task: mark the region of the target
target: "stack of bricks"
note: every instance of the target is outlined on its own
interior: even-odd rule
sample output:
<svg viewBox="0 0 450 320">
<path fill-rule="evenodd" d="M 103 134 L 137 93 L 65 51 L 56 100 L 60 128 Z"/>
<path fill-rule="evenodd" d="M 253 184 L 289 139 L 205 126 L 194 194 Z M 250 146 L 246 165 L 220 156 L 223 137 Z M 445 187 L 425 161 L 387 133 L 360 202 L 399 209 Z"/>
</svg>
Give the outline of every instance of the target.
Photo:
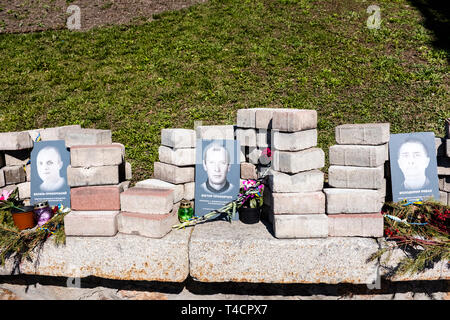
<svg viewBox="0 0 450 320">
<path fill-rule="evenodd" d="M 442 204 L 450 206 L 450 118 L 446 120 L 445 124 L 446 128 L 446 134 L 444 138 L 436 138 L 437 161 L 438 167 L 439 186 L 440 194 L 440 201 Z"/>
<path fill-rule="evenodd" d="M 253 108 L 251 109 L 239 109 L 237 112 L 237 125 L 235 129 L 235 136 L 240 144 L 240 164 L 241 180 L 254 180 L 260 178 L 262 173 L 266 171 L 267 167 L 271 165 L 268 160 L 268 149 L 271 149 L 272 130 L 271 129 L 272 122 L 271 121 L 273 112 L 280 109 L 268 108 Z"/>
<path fill-rule="evenodd" d="M 390 123 L 375 123 L 373 124 L 347 124 L 336 127 L 336 145 L 329 147 L 329 159 L 330 165 L 328 173 L 328 183 L 331 188 L 324 189 L 327 199 L 326 211 L 329 219 L 329 236 L 383 237 L 383 218 L 381 214 L 381 209 L 385 201 L 386 193 L 385 163 L 388 159 L 388 144 L 390 136 Z"/>
<path fill-rule="evenodd" d="M 78 128 L 69 130 L 65 136 L 66 147 L 70 149 L 71 164 L 67 169 L 67 175 L 68 183 L 71 188 L 71 212 L 64 217 L 66 236 L 114 236 L 118 230 L 117 218 L 121 207 L 120 202 L 120 194 L 127 190 L 132 177 L 131 166 L 125 159 L 125 147 L 121 144 L 112 142 L 111 130 L 107 130 Z"/>
<path fill-rule="evenodd" d="M 154 178 L 137 182 L 135 186 L 121 194 L 121 212 L 118 218 L 119 232 L 129 234 L 136 234 L 147 237 L 156 238 L 161 238 L 171 231 L 172 226 L 178 222 L 178 210 L 181 200 L 193 200 L 195 185 L 194 181 L 195 163 L 195 130 L 176 128 L 172 129 L 161 129 L 161 145 L 159 149 L 159 161 L 154 163 Z"/>
<path fill-rule="evenodd" d="M 30 205 L 30 191 L 31 171 L 29 162 L 34 142 L 39 135 L 41 141 L 60 140 L 64 140 L 67 133 L 72 130 L 81 129 L 80 125 L 70 125 L 59 127 L 31 130 L 25 131 L 0 133 L 0 192 L 3 190 L 11 191 L 18 188 L 19 194 L 19 199 L 24 201 L 25 205 Z"/>
<path fill-rule="evenodd" d="M 158 150 L 159 156 L 159 161 L 154 163 L 154 179 L 150 179 L 138 182 L 135 187 L 159 189 L 164 190 L 169 189 L 173 191 L 173 201 L 175 205 L 183 199 L 190 201 L 194 199 L 194 193 L 195 185 L 194 181 L 195 175 L 195 167 L 196 151 L 195 146 L 196 142 L 195 137 L 195 131 L 191 129 L 174 128 L 172 129 L 162 129 L 161 134 L 161 145 Z"/>
<path fill-rule="evenodd" d="M 31 151 L 33 147 L 33 141 L 28 132 L 9 132 L 7 133 L 0 133 L 0 195 L 3 190 L 12 191 L 18 188 L 19 192 L 19 198 L 25 202 L 25 204 L 29 204 L 30 194 L 30 172 L 28 162 L 30 158 Z"/>
<path fill-rule="evenodd" d="M 325 197 L 322 191 L 324 179 L 324 174 L 319 169 L 323 167 L 325 156 L 323 151 L 317 147 L 317 111 L 311 110 L 260 108 L 244 109 L 238 111 L 237 132 L 235 137 L 249 149 L 248 157 L 250 163 L 253 167 L 246 163 L 241 163 L 241 174 L 243 178 L 255 177 L 245 173 L 246 167 L 252 168 L 251 173 L 257 172 L 258 177 L 267 170 L 267 158 L 263 156 L 264 149 L 268 147 L 271 151 L 272 159 L 271 166 L 267 174 L 264 193 L 264 214 L 273 225 L 274 233 L 277 238 L 304 238 L 327 237 L 328 231 L 327 217 L 325 213 Z M 251 158 L 256 152 L 256 159 Z"/>
</svg>

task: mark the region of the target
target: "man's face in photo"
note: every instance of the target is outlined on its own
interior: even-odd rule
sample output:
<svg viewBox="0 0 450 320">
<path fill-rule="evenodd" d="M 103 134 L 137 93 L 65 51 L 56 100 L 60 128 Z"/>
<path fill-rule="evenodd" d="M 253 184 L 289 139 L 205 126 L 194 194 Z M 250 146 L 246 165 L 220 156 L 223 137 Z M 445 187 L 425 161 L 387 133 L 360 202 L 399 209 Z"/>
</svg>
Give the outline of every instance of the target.
<svg viewBox="0 0 450 320">
<path fill-rule="evenodd" d="M 398 164 L 405 177 L 411 176 L 415 176 L 424 175 L 425 171 L 429 164 L 430 159 L 427 155 L 425 148 L 421 143 L 417 142 L 406 142 L 400 147 L 398 160 Z"/>
<path fill-rule="evenodd" d="M 56 180 L 60 178 L 60 170 L 63 165 L 61 158 L 58 152 L 54 148 L 45 149 L 41 150 L 37 156 L 37 170 L 40 178 L 44 181 L 49 181 Z"/>
<path fill-rule="evenodd" d="M 212 147 L 205 153 L 205 159 L 203 164 L 204 168 L 207 173 L 210 183 L 218 185 L 222 184 L 226 181 L 226 177 L 228 172 L 230 168 L 226 149 L 222 147 Z"/>
</svg>

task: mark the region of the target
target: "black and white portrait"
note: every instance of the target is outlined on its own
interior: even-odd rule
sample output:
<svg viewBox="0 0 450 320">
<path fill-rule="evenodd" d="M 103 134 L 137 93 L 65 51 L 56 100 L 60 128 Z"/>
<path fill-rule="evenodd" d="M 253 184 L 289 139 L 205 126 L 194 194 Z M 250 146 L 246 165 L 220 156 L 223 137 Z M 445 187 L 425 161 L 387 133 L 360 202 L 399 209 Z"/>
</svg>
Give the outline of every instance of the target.
<svg viewBox="0 0 450 320">
<path fill-rule="evenodd" d="M 63 167 L 63 162 L 61 156 L 59 152 L 56 148 L 51 146 L 47 146 L 39 151 L 37 155 L 36 162 L 37 170 L 39 177 L 42 181 L 39 188 L 43 191 L 55 191 L 61 189 L 66 181 L 64 177 L 61 176 L 61 170 Z"/>
<path fill-rule="evenodd" d="M 67 168 L 70 163 L 70 153 L 66 148 L 64 140 L 56 140 L 54 141 L 45 141 L 35 142 L 31 155 L 31 200 L 32 204 L 43 201 L 48 201 L 50 205 L 54 205 L 61 204 L 70 208 L 70 188 L 67 182 Z"/>
<path fill-rule="evenodd" d="M 427 132 L 422 133 L 400 134 L 392 134 L 390 139 L 389 146 L 391 165 L 393 200 L 396 202 L 403 200 L 423 199 L 433 197 L 438 200 L 439 198 L 436 154 L 434 133 Z"/>
<path fill-rule="evenodd" d="M 227 203 L 236 199 L 239 192 L 240 166 L 239 158 L 239 142 L 234 140 L 197 140 L 195 182 L 195 212 L 197 216 L 201 216 L 223 206 Z"/>
<path fill-rule="evenodd" d="M 231 167 L 231 160 L 230 153 L 225 146 L 220 143 L 215 142 L 209 144 L 203 152 L 203 160 L 202 162 L 203 168 L 207 175 L 206 181 L 201 185 L 204 192 L 209 192 L 217 194 L 230 192 L 234 186 L 227 178 L 229 172 Z"/>
</svg>

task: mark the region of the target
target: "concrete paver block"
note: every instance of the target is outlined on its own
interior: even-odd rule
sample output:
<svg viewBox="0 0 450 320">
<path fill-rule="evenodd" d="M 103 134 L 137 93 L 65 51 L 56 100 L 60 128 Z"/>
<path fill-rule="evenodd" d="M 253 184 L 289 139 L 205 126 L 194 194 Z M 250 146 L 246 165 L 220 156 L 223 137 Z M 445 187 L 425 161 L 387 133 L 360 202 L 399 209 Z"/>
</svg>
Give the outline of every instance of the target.
<svg viewBox="0 0 450 320">
<path fill-rule="evenodd" d="M 330 165 L 328 173 L 328 182 L 331 187 L 341 188 L 366 189 L 378 189 L 382 188 L 385 181 L 384 176 L 384 165 L 377 167 L 364 167 L 346 166 L 342 166 Z"/>
<path fill-rule="evenodd" d="M 319 170 L 309 170 L 311 171 L 306 171 L 295 174 L 288 174 L 276 171 L 272 171 L 268 179 L 268 186 L 274 193 L 293 192 L 308 192 L 319 191 L 323 189 L 324 181 L 324 173 Z"/>
<path fill-rule="evenodd" d="M 173 202 L 176 203 L 182 200 L 184 196 L 185 192 L 185 185 L 181 184 L 174 184 L 164 181 L 157 179 L 149 179 L 141 181 L 140 181 L 135 184 L 135 187 L 143 188 L 160 189 L 166 189 L 173 190 L 173 198 L 174 196 Z"/>
<path fill-rule="evenodd" d="M 331 165 L 351 166 L 366 167 L 377 167 L 383 165 L 387 158 L 387 151 L 386 144 L 382 145 L 373 146 L 365 145 L 334 145 L 329 148 L 329 160 Z"/>
<path fill-rule="evenodd" d="M 324 188 L 324 192 L 326 196 L 326 211 L 328 214 L 351 213 L 369 213 L 380 212 L 383 202 L 378 190 L 362 189 L 353 189 L 331 188 Z"/>
<path fill-rule="evenodd" d="M 194 129 L 172 128 L 170 129 L 161 129 L 161 144 L 173 148 L 195 148 L 196 144 L 196 137 Z"/>
<path fill-rule="evenodd" d="M 196 164 L 196 148 L 180 148 L 176 149 L 165 146 L 160 146 L 158 150 L 159 154 L 159 161 L 164 163 L 171 164 L 177 166 L 188 166 Z"/>
<path fill-rule="evenodd" d="M 103 145 L 92 145 L 76 146 L 72 146 L 70 151 L 71 163 L 71 167 L 86 167 L 109 166 L 120 165 L 124 160 L 125 148 L 122 144 L 114 143 L 115 144 Z"/>
<path fill-rule="evenodd" d="M 272 153 L 273 157 L 273 169 L 277 171 L 288 173 L 296 173 L 316 169 L 322 168 L 325 164 L 325 155 L 322 149 L 318 148 L 312 148 L 304 150 L 294 152 L 282 151 L 275 151 Z"/>
<path fill-rule="evenodd" d="M 255 147 L 257 146 L 256 139 L 256 129 L 248 128 L 236 128 L 235 135 L 236 133 L 236 140 L 240 141 L 240 146 L 244 146 Z"/>
<path fill-rule="evenodd" d="M 264 203 L 272 208 L 275 215 L 280 214 L 320 214 L 325 213 L 325 197 L 324 193 L 320 191 L 314 192 L 307 192 L 285 193 L 278 193 L 264 192 Z"/>
<path fill-rule="evenodd" d="M 196 127 L 196 139 L 211 140 L 234 140 L 235 135 L 234 130 L 234 126 L 232 125 L 213 125 L 209 126 L 200 126 Z"/>
<path fill-rule="evenodd" d="M 173 208 L 174 201 L 173 200 L 173 190 L 167 189 L 157 189 L 133 187 L 120 194 L 121 211 L 148 214 L 159 214 L 161 215 L 169 213 Z"/>
<path fill-rule="evenodd" d="M 368 123 L 364 124 L 347 124 L 341 125 L 336 127 L 335 132 L 335 139 L 338 144 L 363 145 L 380 145 L 389 142 L 390 134 L 390 123 Z"/>
<path fill-rule="evenodd" d="M 114 236 L 118 230 L 116 218 L 120 211 L 70 211 L 64 218 L 64 225 L 66 236 Z"/>
<path fill-rule="evenodd" d="M 89 167 L 82 167 L 84 168 L 68 166 L 67 171 L 68 184 L 72 187 L 84 186 L 103 185 L 112 185 L 119 184 L 119 166 L 111 166 Z"/>
<path fill-rule="evenodd" d="M 107 145 L 112 144 L 112 137 L 111 130 L 93 129 L 84 128 L 78 129 L 74 128 L 66 131 L 65 137 L 66 147 L 70 148 L 77 145 Z"/>
<path fill-rule="evenodd" d="M 281 132 L 273 129 L 273 139 L 272 146 L 274 150 L 287 151 L 297 151 L 306 149 L 317 146 L 317 129 L 310 129 L 312 130 L 307 130 L 295 132 Z"/>
<path fill-rule="evenodd" d="M 282 239 L 285 238 L 326 238 L 328 235 L 328 216 L 325 214 L 315 214 L 311 215 L 274 215 L 274 231 L 275 237 Z"/>
<path fill-rule="evenodd" d="M 163 215 L 157 214 L 148 215 L 144 214 L 125 212 L 121 212 L 118 218 L 118 226 L 119 232 L 129 234 L 134 234 L 146 237 L 155 238 L 161 238 L 171 231 L 173 225 L 178 224 L 178 214 L 175 212 L 171 212 Z"/>
<path fill-rule="evenodd" d="M 375 237 L 373 238 L 383 237 L 384 231 L 384 223 L 382 214 L 380 212 L 371 214 L 367 213 L 361 214 L 344 214 L 330 215 L 328 216 L 329 236 L 334 237 Z"/>
<path fill-rule="evenodd" d="M 154 178 L 175 184 L 181 184 L 189 182 L 193 182 L 195 178 L 195 171 L 194 166 L 190 167 L 191 166 L 180 167 L 160 162 L 154 162 Z"/>
<path fill-rule="evenodd" d="M 0 132 L 0 150 L 18 150 L 29 149 L 33 148 L 33 142 L 28 132 L 24 131 L 25 132 Z"/>
<path fill-rule="evenodd" d="M 288 132 L 293 132 L 300 131 L 317 128 L 317 110 L 299 109 L 279 109 L 273 113 L 272 125 L 272 129 Z"/>
</svg>

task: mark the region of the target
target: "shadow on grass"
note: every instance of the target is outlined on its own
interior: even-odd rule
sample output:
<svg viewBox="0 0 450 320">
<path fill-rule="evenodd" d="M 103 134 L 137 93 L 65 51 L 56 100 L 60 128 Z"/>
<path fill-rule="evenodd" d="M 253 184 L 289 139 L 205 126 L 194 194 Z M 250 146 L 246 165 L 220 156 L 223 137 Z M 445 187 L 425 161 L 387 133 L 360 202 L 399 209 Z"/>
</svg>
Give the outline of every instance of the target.
<svg viewBox="0 0 450 320">
<path fill-rule="evenodd" d="M 434 32 L 435 37 L 435 41 L 433 41 L 433 45 L 438 48 L 446 50 L 448 54 L 450 50 L 450 38 L 448 33 L 450 29 L 450 8 L 448 0 L 408 0 L 410 4 L 417 8 L 422 14 L 425 19 L 424 27 Z M 450 54 L 446 56 L 450 61 Z"/>
</svg>

